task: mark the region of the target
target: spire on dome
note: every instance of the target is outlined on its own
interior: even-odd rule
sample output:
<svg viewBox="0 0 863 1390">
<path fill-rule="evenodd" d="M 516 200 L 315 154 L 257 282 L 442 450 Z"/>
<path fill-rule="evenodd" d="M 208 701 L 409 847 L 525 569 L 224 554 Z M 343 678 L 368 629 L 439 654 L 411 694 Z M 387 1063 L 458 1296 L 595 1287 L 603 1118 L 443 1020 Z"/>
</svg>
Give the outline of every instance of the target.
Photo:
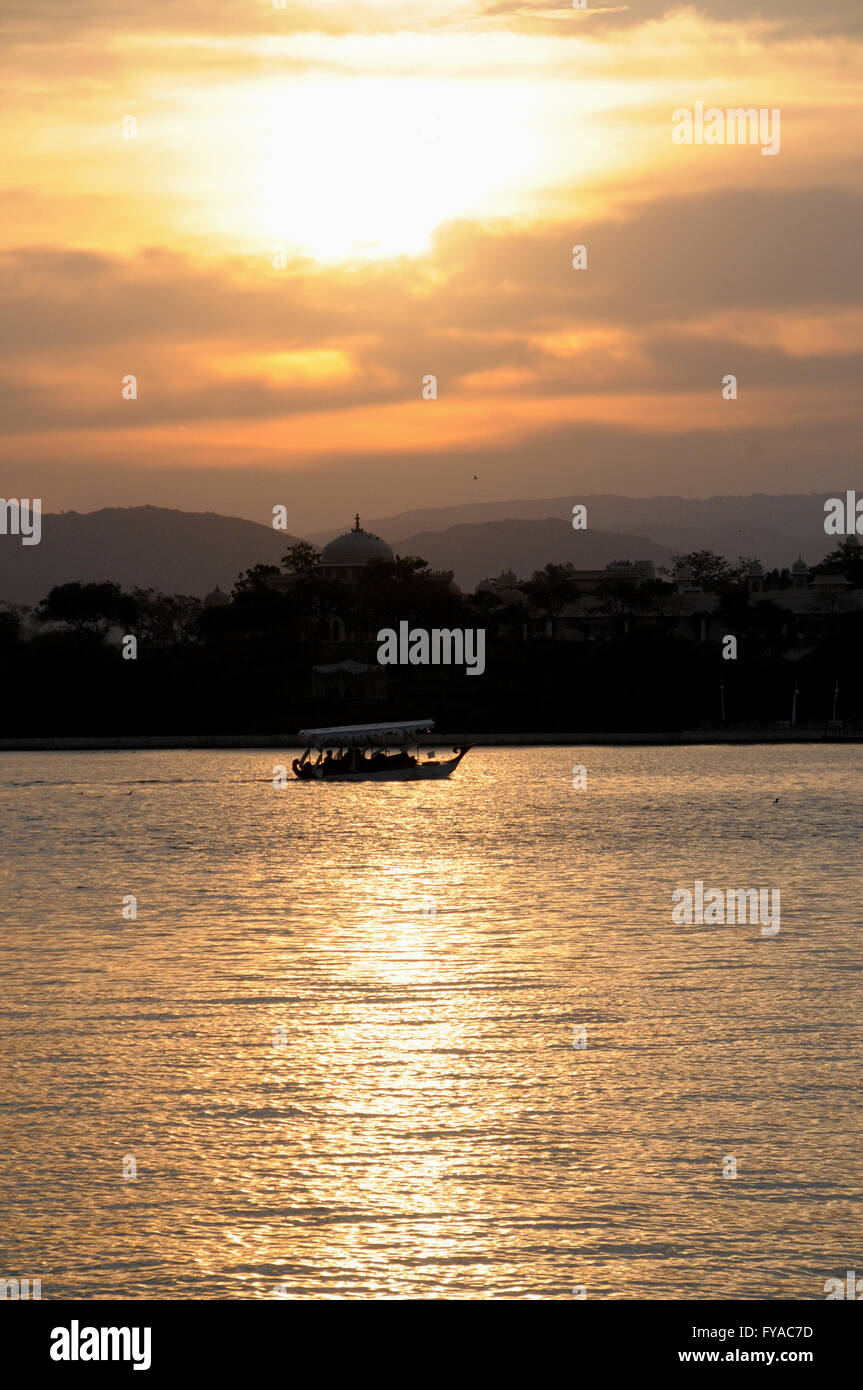
<svg viewBox="0 0 863 1390">
<path fill-rule="evenodd" d="M 361 530 L 359 512 L 355 516 L 355 525 L 353 529 L 356 532 L 362 531 Z"/>
</svg>

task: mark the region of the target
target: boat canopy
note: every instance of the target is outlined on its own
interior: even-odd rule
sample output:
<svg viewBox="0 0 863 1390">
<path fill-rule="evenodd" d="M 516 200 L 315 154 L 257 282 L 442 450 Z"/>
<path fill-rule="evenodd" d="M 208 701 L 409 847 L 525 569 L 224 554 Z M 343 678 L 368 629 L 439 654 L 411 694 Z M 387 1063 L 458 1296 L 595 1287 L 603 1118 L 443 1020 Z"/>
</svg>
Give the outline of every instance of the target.
<svg viewBox="0 0 863 1390">
<path fill-rule="evenodd" d="M 299 730 L 299 735 L 312 746 L 322 747 L 365 742 L 373 742 L 383 739 L 388 735 L 399 735 L 405 737 L 434 729 L 434 721 L 429 719 L 417 719 L 392 723 L 382 723 Z"/>
</svg>

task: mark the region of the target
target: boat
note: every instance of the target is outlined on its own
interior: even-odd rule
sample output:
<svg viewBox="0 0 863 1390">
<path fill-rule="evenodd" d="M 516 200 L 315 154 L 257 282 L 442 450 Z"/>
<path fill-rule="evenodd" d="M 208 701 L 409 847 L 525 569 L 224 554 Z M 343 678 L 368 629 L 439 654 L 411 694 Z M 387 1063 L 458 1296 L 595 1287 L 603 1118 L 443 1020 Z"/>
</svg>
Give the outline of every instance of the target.
<svg viewBox="0 0 863 1390">
<path fill-rule="evenodd" d="M 299 730 L 299 734 L 307 746 L 301 758 L 293 760 L 292 769 L 298 779 L 306 781 L 409 781 L 448 778 L 469 750 L 468 745 L 453 748 L 454 757 L 438 760 L 436 752 L 429 751 L 424 762 L 420 756 L 419 735 L 434 730 L 434 721 L 426 719 L 386 723 Z"/>
</svg>

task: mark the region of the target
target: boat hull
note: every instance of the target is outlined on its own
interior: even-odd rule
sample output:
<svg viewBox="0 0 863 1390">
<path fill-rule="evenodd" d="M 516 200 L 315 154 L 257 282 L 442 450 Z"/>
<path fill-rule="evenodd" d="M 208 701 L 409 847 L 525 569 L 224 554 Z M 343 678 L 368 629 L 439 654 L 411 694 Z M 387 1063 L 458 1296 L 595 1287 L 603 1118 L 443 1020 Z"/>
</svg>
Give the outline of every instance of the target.
<svg viewBox="0 0 863 1390">
<path fill-rule="evenodd" d="M 300 780 L 315 782 L 406 782 L 421 780 L 439 780 L 447 778 L 453 773 L 469 749 L 464 748 L 453 758 L 446 761 L 419 763 L 414 767 L 373 770 L 362 770 L 355 772 L 340 772 L 324 774 L 320 767 L 311 767 L 309 771 L 302 775 L 293 770 Z"/>
</svg>

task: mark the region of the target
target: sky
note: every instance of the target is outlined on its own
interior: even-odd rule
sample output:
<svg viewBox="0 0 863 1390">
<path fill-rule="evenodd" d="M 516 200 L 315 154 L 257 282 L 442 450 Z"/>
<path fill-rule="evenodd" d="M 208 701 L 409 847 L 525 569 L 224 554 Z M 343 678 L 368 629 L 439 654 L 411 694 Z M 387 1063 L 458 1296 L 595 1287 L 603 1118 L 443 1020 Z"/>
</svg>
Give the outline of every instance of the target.
<svg viewBox="0 0 863 1390">
<path fill-rule="evenodd" d="M 46 511 L 148 503 L 269 520 L 274 505 L 286 505 L 291 533 L 409 509 L 515 497 L 831 491 L 859 485 L 860 407 L 863 9 L 857 0 L 717 0 L 683 8 L 656 0 L 617 6 L 376 0 L 275 4 L 270 0 L 42 0 L 8 0 L 0 25 L 3 88 L 0 253 L 0 418 L 3 495 L 41 496 Z M 676 143 L 674 112 L 703 107 L 779 110 L 780 146 Z M 573 246 L 586 247 L 586 269 L 573 268 Z M 737 378 L 736 400 L 722 393 L 729 373 Z"/>
</svg>

